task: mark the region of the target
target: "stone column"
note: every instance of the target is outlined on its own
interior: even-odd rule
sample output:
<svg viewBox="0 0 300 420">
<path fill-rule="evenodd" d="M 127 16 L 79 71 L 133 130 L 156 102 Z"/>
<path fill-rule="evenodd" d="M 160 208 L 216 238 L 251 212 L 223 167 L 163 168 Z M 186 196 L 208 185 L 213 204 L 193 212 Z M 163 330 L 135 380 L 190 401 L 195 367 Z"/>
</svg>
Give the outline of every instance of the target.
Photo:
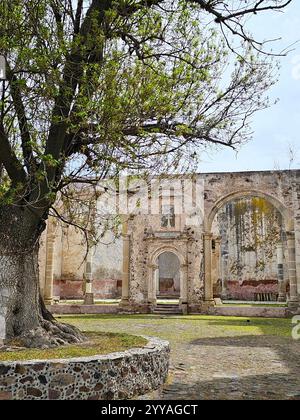
<svg viewBox="0 0 300 420">
<path fill-rule="evenodd" d="M 217 266 L 216 249 L 216 243 L 214 249 L 212 246 L 212 263 L 211 265 L 212 277 L 213 289 L 217 279 Z M 212 245 L 214 240 L 214 238 L 212 241 Z"/>
<path fill-rule="evenodd" d="M 156 291 L 154 298 L 156 301 L 157 295 L 159 295 L 160 282 L 159 273 L 159 266 L 156 266 L 154 274 L 155 291 Z"/>
<path fill-rule="evenodd" d="M 205 295 L 205 301 L 210 304 L 214 305 L 213 294 L 212 272 L 212 234 L 210 233 L 204 233 L 203 237 L 204 243 L 204 263 Z"/>
<path fill-rule="evenodd" d="M 158 265 L 149 265 L 148 270 L 148 304 L 153 305 L 155 305 L 157 300 L 156 296 L 157 292 L 157 278 L 159 275 L 159 269 Z"/>
<path fill-rule="evenodd" d="M 188 297 L 188 283 L 187 285 L 188 279 L 188 265 L 186 264 L 181 264 L 180 269 L 180 298 L 179 303 L 183 309 L 183 313 L 187 313 Z"/>
<path fill-rule="evenodd" d="M 92 250 L 90 249 L 88 253 L 87 258 L 85 264 L 84 278 L 85 282 L 85 289 L 84 304 L 87 305 L 93 305 L 94 303 L 94 294 L 92 290 L 92 282 L 93 278 L 92 271 L 92 262 L 93 264 Z"/>
<path fill-rule="evenodd" d="M 123 265 L 122 288 L 122 295 L 121 304 L 125 306 L 128 306 L 129 302 L 129 293 L 130 271 L 130 236 L 128 233 L 128 221 L 127 219 L 123 221 L 122 229 L 123 243 Z"/>
<path fill-rule="evenodd" d="M 54 260 L 54 252 L 55 234 L 53 222 L 49 219 L 47 228 L 46 241 L 46 253 L 45 276 L 44 299 L 45 305 L 49 305 L 53 304 L 53 282 Z"/>
<path fill-rule="evenodd" d="M 216 263 L 217 263 L 216 267 L 216 271 L 217 279 L 218 281 L 221 277 L 221 264 L 220 260 L 221 252 L 221 245 L 222 237 L 217 237 L 215 240 L 215 254 L 217 259 Z"/>
<path fill-rule="evenodd" d="M 288 260 L 289 258 L 288 264 L 289 274 L 290 294 L 289 307 L 293 309 L 297 309 L 299 305 L 299 302 L 297 290 L 296 262 L 295 241 L 295 232 L 293 231 L 289 231 L 291 232 L 287 232 L 288 254 Z"/>
<path fill-rule="evenodd" d="M 284 260 L 284 251 L 283 244 L 281 241 L 277 246 L 277 257 L 278 277 L 278 302 L 286 302 L 286 286 L 284 276 L 284 268 L 283 264 Z"/>
<path fill-rule="evenodd" d="M 221 242 L 222 238 L 220 237 L 216 237 L 215 240 L 214 260 L 214 269 L 215 277 L 213 280 L 213 284 L 215 284 L 215 289 L 219 298 L 221 297 L 222 291 L 223 290 L 220 290 L 221 267 L 220 257 L 221 251 Z"/>
<path fill-rule="evenodd" d="M 221 254 L 220 262 L 221 266 L 221 270 L 222 288 L 221 298 L 225 301 L 228 297 L 228 284 L 227 286 L 228 278 L 228 254 L 223 254 L 223 251 Z"/>
</svg>

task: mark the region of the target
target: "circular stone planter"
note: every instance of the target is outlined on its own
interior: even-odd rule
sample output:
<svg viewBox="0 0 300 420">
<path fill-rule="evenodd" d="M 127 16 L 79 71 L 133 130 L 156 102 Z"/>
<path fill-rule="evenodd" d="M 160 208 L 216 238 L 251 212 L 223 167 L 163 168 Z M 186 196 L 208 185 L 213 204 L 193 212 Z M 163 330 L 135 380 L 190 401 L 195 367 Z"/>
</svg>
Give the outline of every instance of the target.
<svg viewBox="0 0 300 420">
<path fill-rule="evenodd" d="M 92 399 L 99 400 L 128 399 L 138 395 L 142 395 L 161 386 L 165 382 L 168 373 L 170 348 L 167 341 L 151 337 L 144 337 L 149 340 L 146 346 L 142 348 L 136 348 L 122 352 L 105 355 L 65 359 L 0 362 L 0 400 L 14 399 L 39 400 L 70 400 L 79 399 L 83 400 Z"/>
</svg>

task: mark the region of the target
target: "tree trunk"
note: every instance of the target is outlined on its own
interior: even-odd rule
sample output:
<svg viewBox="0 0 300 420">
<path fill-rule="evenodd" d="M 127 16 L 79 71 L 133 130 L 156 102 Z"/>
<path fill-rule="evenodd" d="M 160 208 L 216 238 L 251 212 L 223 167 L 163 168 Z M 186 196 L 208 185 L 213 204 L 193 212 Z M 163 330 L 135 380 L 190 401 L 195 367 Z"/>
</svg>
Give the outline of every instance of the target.
<svg viewBox="0 0 300 420">
<path fill-rule="evenodd" d="M 50 347 L 83 341 L 84 337 L 75 327 L 58 323 L 45 308 L 40 296 L 38 256 L 39 248 L 39 241 L 42 230 L 40 226 L 32 223 L 32 216 L 25 211 L 16 210 L 10 207 L 0 207 L 0 334 L 4 335 L 5 342 L 28 347 Z"/>
<path fill-rule="evenodd" d="M 31 253 L 24 252 L 22 255 L 22 251 L 11 249 L 9 254 L 7 248 L 5 253 L 0 253 L 0 296 L 2 296 L 2 312 L 5 317 L 6 329 L 6 337 L 11 338 L 21 335 L 24 331 L 34 329 L 39 326 L 39 291 L 37 279 L 38 278 L 37 271 L 38 267 L 37 260 L 37 245 Z"/>
</svg>

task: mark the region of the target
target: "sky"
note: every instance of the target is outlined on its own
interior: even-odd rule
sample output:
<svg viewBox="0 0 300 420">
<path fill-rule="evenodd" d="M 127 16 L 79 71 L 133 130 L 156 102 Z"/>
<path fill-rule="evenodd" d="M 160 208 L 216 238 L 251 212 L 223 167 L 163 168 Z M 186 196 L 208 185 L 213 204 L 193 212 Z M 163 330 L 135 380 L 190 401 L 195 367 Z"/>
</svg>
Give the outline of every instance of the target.
<svg viewBox="0 0 300 420">
<path fill-rule="evenodd" d="M 288 55 L 279 59 L 281 66 L 278 83 L 268 92 L 271 99 L 279 98 L 279 103 L 266 110 L 260 111 L 254 116 L 252 125 L 253 133 L 253 140 L 242 147 L 238 153 L 230 149 L 224 148 L 216 152 L 203 153 L 200 172 L 227 172 L 268 170 L 281 169 L 300 169 L 300 0 L 294 0 L 286 9 L 284 13 L 265 12 L 252 18 L 248 26 L 257 39 L 281 39 L 273 44 L 276 51 L 280 51 L 299 40 Z M 291 160 L 289 149 L 293 151 Z"/>
</svg>

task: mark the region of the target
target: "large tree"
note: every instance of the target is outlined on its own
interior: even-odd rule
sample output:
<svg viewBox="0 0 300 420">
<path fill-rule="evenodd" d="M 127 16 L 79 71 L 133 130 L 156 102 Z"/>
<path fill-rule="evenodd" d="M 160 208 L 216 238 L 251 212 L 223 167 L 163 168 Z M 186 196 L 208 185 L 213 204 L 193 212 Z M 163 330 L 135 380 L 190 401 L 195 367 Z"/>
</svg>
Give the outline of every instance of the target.
<svg viewBox="0 0 300 420">
<path fill-rule="evenodd" d="M 263 0 L 250 2 L 206 0 L 2 0 L 0 4 L 0 54 L 5 57 L 6 77 L 1 89 L 0 114 L 0 315 L 5 321 L 7 339 L 18 338 L 25 345 L 54 345 L 83 339 L 72 327 L 56 323 L 46 311 L 39 295 L 38 264 L 39 240 L 58 194 L 73 183 L 82 184 L 117 175 L 125 169 L 131 171 L 152 170 L 156 173 L 165 170 L 191 168 L 197 161 L 198 151 L 209 145 L 237 146 L 251 137 L 250 121 L 254 113 L 268 105 L 265 94 L 274 80 L 266 45 L 250 35 L 245 24 L 245 19 L 260 12 L 281 11 L 291 1 Z"/>
</svg>

